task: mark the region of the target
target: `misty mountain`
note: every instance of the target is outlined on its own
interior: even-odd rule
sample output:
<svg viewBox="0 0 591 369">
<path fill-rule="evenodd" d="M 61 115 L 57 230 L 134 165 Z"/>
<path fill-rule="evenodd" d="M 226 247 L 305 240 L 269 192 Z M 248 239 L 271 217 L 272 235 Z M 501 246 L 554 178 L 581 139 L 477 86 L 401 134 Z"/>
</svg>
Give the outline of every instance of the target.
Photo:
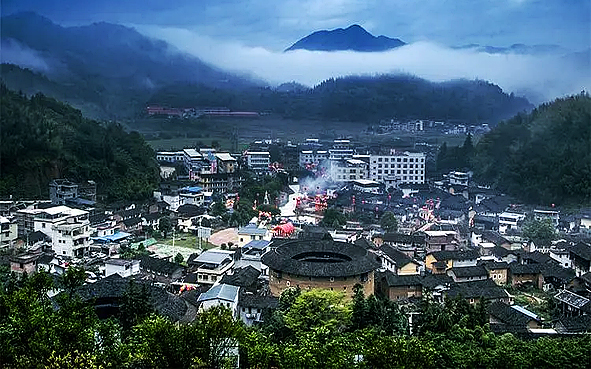
<svg viewBox="0 0 591 369">
<path fill-rule="evenodd" d="M 339 28 L 332 30 L 325 30 L 317 31 L 301 39 L 285 50 L 288 51 L 301 49 L 313 51 L 326 51 L 349 50 L 365 52 L 375 52 L 384 51 L 405 45 L 406 43 L 398 39 L 390 38 L 382 35 L 377 37 L 368 32 L 360 26 L 355 24 L 350 26 L 345 29 Z"/>
<path fill-rule="evenodd" d="M 81 84 L 95 95 L 92 102 L 105 112 L 129 112 L 136 103 L 143 104 L 155 88 L 180 82 L 190 82 L 219 87 L 227 85 L 235 87 L 252 85 L 251 81 L 223 71 L 207 64 L 195 57 L 184 54 L 162 41 L 151 39 L 128 27 L 107 23 L 95 23 L 90 25 L 77 27 L 62 27 L 39 15 L 28 12 L 6 16 L 1 19 L 1 30 L 3 51 L 2 62 L 12 63 L 31 68 L 41 73 L 54 82 L 65 86 Z M 70 102 L 72 100 L 67 96 L 59 96 Z M 11 88 L 19 89 L 22 87 L 9 84 Z M 44 92 L 42 84 L 38 90 Z"/>
<path fill-rule="evenodd" d="M 317 119 L 339 121 L 361 122 L 365 123 L 394 118 L 449 120 L 457 120 L 472 124 L 487 123 L 493 125 L 503 119 L 509 118 L 519 112 L 530 110 L 534 107 L 524 98 L 505 93 L 496 85 L 483 81 L 460 80 L 436 83 L 408 75 L 384 76 L 373 77 L 353 76 L 327 80 L 311 89 L 296 89 L 290 84 L 281 89 L 261 88 L 234 90 L 210 88 L 202 85 L 183 85 L 169 86 L 155 92 L 149 100 L 149 104 L 180 107 L 203 106 L 225 106 L 233 110 L 261 111 L 292 119 Z"/>
<path fill-rule="evenodd" d="M 478 52 L 482 52 L 490 54 L 512 54 L 535 55 L 560 54 L 566 53 L 566 49 L 558 45 L 547 44 L 529 45 L 518 43 L 517 44 L 513 44 L 507 47 L 502 47 L 486 45 L 470 44 L 457 47 L 453 47 L 456 49 L 472 49 Z"/>
</svg>

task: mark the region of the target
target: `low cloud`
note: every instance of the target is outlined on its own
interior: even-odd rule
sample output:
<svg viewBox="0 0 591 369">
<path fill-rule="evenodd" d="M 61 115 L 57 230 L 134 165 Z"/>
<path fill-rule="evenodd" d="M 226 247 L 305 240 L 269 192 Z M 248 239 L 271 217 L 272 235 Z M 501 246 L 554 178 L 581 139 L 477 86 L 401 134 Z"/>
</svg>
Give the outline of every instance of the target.
<svg viewBox="0 0 591 369">
<path fill-rule="evenodd" d="M 200 35 L 185 29 L 139 26 L 138 30 L 149 36 L 165 40 L 180 50 L 195 56 L 208 63 L 226 70 L 250 74 L 263 79 L 274 85 L 291 81 L 313 86 L 329 78 L 350 75 L 364 75 L 398 73 L 406 73 L 437 82 L 455 79 L 483 79 L 499 85 L 504 91 L 526 96 L 535 103 L 551 100 L 557 97 L 591 89 L 588 53 L 564 55 L 491 54 L 473 49 L 455 49 L 428 42 L 419 42 L 385 52 L 364 53 L 351 51 L 325 52 L 298 50 L 285 53 L 258 47 L 248 47 L 237 43 L 222 41 Z"/>
<path fill-rule="evenodd" d="M 0 61 L 3 63 L 10 63 L 36 71 L 41 72 L 48 72 L 49 67 L 45 60 L 40 56 L 38 52 L 23 45 L 12 39 L 3 39 L 1 41 L 1 46 Z"/>
</svg>

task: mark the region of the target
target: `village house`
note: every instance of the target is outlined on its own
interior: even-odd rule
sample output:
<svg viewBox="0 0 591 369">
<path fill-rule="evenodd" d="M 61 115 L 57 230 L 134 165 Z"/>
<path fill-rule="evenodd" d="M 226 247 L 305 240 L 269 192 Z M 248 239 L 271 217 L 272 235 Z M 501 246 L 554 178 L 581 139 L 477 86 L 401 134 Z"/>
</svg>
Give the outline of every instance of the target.
<svg viewBox="0 0 591 369">
<path fill-rule="evenodd" d="M 416 275 L 420 273 L 420 264 L 409 257 L 404 253 L 396 249 L 395 247 L 385 244 L 378 248 L 378 250 L 374 251 L 379 257 L 382 263 L 382 268 L 388 270 L 389 270 L 398 275 Z"/>
<path fill-rule="evenodd" d="M 377 273 L 376 276 L 378 283 L 376 290 L 378 290 L 382 295 L 387 297 L 391 301 L 405 300 L 411 298 L 418 298 L 422 297 L 423 287 L 423 277 L 419 275 L 397 275 L 389 271 L 381 273 Z"/>
<path fill-rule="evenodd" d="M 532 329 L 537 329 L 542 328 L 542 324 L 541 320 L 537 315 L 526 309 L 520 306 L 514 305 L 509 305 L 503 302 L 495 301 L 489 305 L 488 309 L 489 317 L 489 322 L 492 331 L 497 332 L 526 333 Z"/>
<path fill-rule="evenodd" d="M 496 283 L 499 285 L 505 285 L 508 283 L 509 269 L 509 264 L 505 262 L 499 262 L 490 260 L 482 261 L 482 260 L 478 262 L 479 265 L 483 265 L 487 272 L 489 277 Z"/>
<path fill-rule="evenodd" d="M 199 311 L 204 311 L 214 306 L 223 306 L 227 308 L 232 312 L 232 316 L 235 318 L 239 317 L 238 310 L 238 303 L 240 287 L 224 284 L 218 284 L 213 286 L 206 292 L 200 295 L 198 299 L 199 307 Z"/>
<path fill-rule="evenodd" d="M 482 298 L 490 302 L 500 301 L 508 304 L 512 303 L 512 298 L 506 290 L 496 284 L 490 279 L 484 279 L 482 280 L 452 284 L 448 290 L 444 292 L 445 296 L 452 299 L 460 296 L 471 304 L 478 303 Z"/>
<path fill-rule="evenodd" d="M 443 273 L 448 269 L 456 267 L 476 266 L 479 255 L 477 251 L 473 250 L 458 250 L 456 251 L 436 251 L 428 253 L 425 260 L 425 268 L 431 272 L 436 274 L 437 270 L 443 268 Z M 438 266 L 434 264 L 439 263 Z"/>
<path fill-rule="evenodd" d="M 574 316 L 591 315 L 591 300 L 567 290 L 560 290 L 554 297 L 557 303 L 562 315 L 567 317 Z"/>
<path fill-rule="evenodd" d="M 263 296 L 252 293 L 248 293 L 241 290 L 239 294 L 238 307 L 240 319 L 244 322 L 246 326 L 252 326 L 263 322 L 263 315 L 265 311 L 276 309 L 279 304 L 279 298 L 272 296 Z"/>
<path fill-rule="evenodd" d="M 465 282 L 483 280 L 488 278 L 488 274 L 485 268 L 482 266 L 477 265 L 477 266 L 458 267 L 447 269 L 447 275 L 453 278 L 454 282 Z"/>
<path fill-rule="evenodd" d="M 579 242 L 569 249 L 570 257 L 572 264 L 577 276 L 579 276 L 588 272 L 591 272 L 591 244 L 583 242 Z"/>
<path fill-rule="evenodd" d="M 168 284 L 174 281 L 180 280 L 185 271 L 184 267 L 180 265 L 163 259 L 159 259 L 148 256 L 138 256 L 137 258 L 140 262 L 140 271 L 148 277 L 157 282 Z"/>
<path fill-rule="evenodd" d="M 211 285 L 219 282 L 225 274 L 229 273 L 234 265 L 234 251 L 215 249 L 217 250 L 207 250 L 195 257 L 195 254 L 192 254 L 187 263 L 190 268 L 192 273 L 197 273 L 197 283 Z"/>
<path fill-rule="evenodd" d="M 448 251 L 457 250 L 459 241 L 457 232 L 453 231 L 446 231 L 441 230 L 437 231 L 422 231 L 425 235 L 426 248 L 426 252 L 439 251 Z"/>
<path fill-rule="evenodd" d="M 525 264 L 511 263 L 510 266 L 510 277 L 511 285 L 514 286 L 522 285 L 526 284 L 530 284 L 535 287 L 541 289 L 544 284 L 544 279 L 542 273 L 544 266 L 543 264 Z"/>
<path fill-rule="evenodd" d="M 10 270 L 18 275 L 22 275 L 25 274 L 30 275 L 36 271 L 37 260 L 42 255 L 39 253 L 29 253 L 25 254 L 22 254 L 10 257 Z"/>
<path fill-rule="evenodd" d="M 13 247 L 18 237 L 18 226 L 15 220 L 12 221 L 7 218 L 3 216 L 0 216 L 0 249 L 4 249 Z"/>
<path fill-rule="evenodd" d="M 254 223 L 250 223 L 246 226 L 238 228 L 238 246 L 241 247 L 254 240 L 269 240 L 271 232 L 265 227 L 259 227 Z"/>
<path fill-rule="evenodd" d="M 141 273 L 140 272 L 140 260 L 136 260 L 134 259 L 130 260 L 124 259 L 117 259 L 113 258 L 105 261 L 105 278 L 113 274 L 117 274 L 124 278 Z"/>
</svg>

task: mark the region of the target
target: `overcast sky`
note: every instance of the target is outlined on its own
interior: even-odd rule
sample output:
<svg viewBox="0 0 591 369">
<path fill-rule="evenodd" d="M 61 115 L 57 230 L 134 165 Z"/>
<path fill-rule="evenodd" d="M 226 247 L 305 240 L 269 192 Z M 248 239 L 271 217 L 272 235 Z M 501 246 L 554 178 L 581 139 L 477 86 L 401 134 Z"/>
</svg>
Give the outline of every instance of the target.
<svg viewBox="0 0 591 369">
<path fill-rule="evenodd" d="M 472 43 L 495 46 L 508 46 L 515 43 L 534 44 L 556 44 L 574 51 L 586 49 L 591 45 L 591 0 L 303 0 L 100 0 L 2 0 L 2 15 L 20 11 L 35 11 L 62 25 L 84 24 L 101 21 L 138 25 L 169 27 L 186 29 L 201 35 L 220 40 L 238 42 L 247 46 L 257 46 L 276 51 L 285 49 L 300 38 L 316 30 L 343 27 L 356 23 L 361 25 L 373 34 L 399 38 L 407 42 L 428 41 L 449 46 L 458 46 Z"/>
</svg>

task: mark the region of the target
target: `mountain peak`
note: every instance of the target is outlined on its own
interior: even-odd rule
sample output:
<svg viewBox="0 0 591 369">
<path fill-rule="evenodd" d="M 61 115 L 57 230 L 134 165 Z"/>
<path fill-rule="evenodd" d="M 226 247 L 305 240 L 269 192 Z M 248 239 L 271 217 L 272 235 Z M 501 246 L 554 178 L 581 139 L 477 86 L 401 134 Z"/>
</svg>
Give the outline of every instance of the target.
<svg viewBox="0 0 591 369">
<path fill-rule="evenodd" d="M 344 29 L 341 28 L 317 31 L 299 40 L 284 51 L 288 51 L 301 49 L 313 51 L 328 51 L 349 50 L 367 52 L 383 51 L 406 45 L 402 40 L 387 37 L 382 35 L 378 37 L 374 36 L 358 24 L 353 24 Z"/>
</svg>

